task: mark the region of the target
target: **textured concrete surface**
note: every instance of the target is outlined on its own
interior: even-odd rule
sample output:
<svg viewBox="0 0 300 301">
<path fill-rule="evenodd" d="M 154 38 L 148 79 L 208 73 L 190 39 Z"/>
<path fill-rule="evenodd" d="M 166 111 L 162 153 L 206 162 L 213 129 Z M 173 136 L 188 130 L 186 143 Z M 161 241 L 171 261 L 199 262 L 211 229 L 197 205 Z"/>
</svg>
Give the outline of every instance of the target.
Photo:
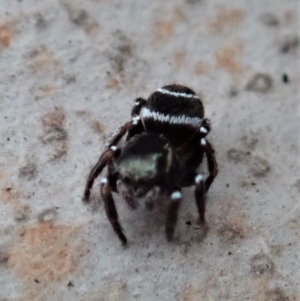
<svg viewBox="0 0 300 301">
<path fill-rule="evenodd" d="M 0 301 L 50 301 L 72 300 L 76 301 L 159 300 L 210 301 L 215 300 L 300 301 L 300 188 L 299 157 L 299 0 L 181 0 L 171 1 L 145 0 L 141 1 L 75 0 L 1 0 L 0 11 L 0 295 Z M 106 139 L 120 123 L 127 120 L 135 96 L 147 97 L 155 88 L 174 82 L 185 84 L 197 91 L 205 104 L 207 117 L 214 123 L 209 139 L 216 146 L 220 172 L 208 196 L 207 216 L 208 232 L 203 231 L 196 223 L 197 213 L 191 190 L 186 188 L 174 242 L 167 244 L 164 234 L 165 211 L 160 206 L 150 213 L 141 205 L 137 211 L 130 211 L 122 199 L 116 196 L 120 217 L 130 243 L 128 249 L 123 249 L 106 218 L 99 196 L 99 180 L 92 191 L 92 206 L 84 206 L 81 199 L 87 174 L 98 158 Z"/>
</svg>

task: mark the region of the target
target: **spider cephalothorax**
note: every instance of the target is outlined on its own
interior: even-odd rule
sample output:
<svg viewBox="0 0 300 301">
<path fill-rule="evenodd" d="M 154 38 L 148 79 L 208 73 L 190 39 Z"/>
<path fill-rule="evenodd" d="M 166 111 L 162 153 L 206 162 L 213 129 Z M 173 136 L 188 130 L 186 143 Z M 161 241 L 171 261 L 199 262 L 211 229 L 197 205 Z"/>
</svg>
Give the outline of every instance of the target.
<svg viewBox="0 0 300 301">
<path fill-rule="evenodd" d="M 146 100 L 140 98 L 136 99 L 131 115 L 133 119 L 119 127 L 106 144 L 106 147 L 99 160 L 90 173 L 87 182 L 84 195 L 84 201 L 88 201 L 94 180 L 107 164 L 108 170 L 107 177 L 101 180 L 101 195 L 105 205 L 106 213 L 116 233 L 124 245 L 128 242 L 120 224 L 112 195 L 112 191 L 121 193 L 128 204 L 132 208 L 136 208 L 135 199 L 145 196 L 147 208 L 152 208 L 153 200 L 163 194 L 167 195 L 171 199 L 167 214 L 166 227 L 167 240 L 172 239 L 177 219 L 178 211 L 182 199 L 181 187 L 195 185 L 195 196 L 200 222 L 205 223 L 205 196 L 217 173 L 217 166 L 214 149 L 211 144 L 207 141 L 206 137 L 210 130 L 210 121 L 204 117 L 204 110 L 201 100 L 191 89 L 180 85 L 168 85 L 157 90 Z M 207 157 L 209 174 L 206 179 L 196 171 L 202 161 L 204 153 Z M 127 132 L 127 137 L 123 147 L 118 147 L 117 144 Z"/>
</svg>

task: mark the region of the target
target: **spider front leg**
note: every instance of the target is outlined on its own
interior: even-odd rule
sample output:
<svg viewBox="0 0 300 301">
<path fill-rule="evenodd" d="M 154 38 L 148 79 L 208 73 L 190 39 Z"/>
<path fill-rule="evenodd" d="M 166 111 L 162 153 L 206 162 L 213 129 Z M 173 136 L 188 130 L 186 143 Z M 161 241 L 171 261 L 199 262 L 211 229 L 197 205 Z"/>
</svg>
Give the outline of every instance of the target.
<svg viewBox="0 0 300 301">
<path fill-rule="evenodd" d="M 131 121 L 125 123 L 118 128 L 108 140 L 106 144 L 105 145 L 106 148 L 108 148 L 117 144 L 124 135 L 128 132 L 141 124 L 140 117 L 138 116 L 134 116 Z"/>
<path fill-rule="evenodd" d="M 117 147 L 115 146 L 126 133 L 130 130 L 141 123 L 139 117 L 135 117 L 130 121 L 125 123 L 116 130 L 115 132 L 107 142 L 105 146 L 106 148 L 105 150 L 100 157 L 98 162 L 97 163 L 92 169 L 88 177 L 85 188 L 83 199 L 84 202 L 88 202 L 89 200 L 90 195 L 90 191 L 93 185 L 94 181 L 98 176 L 104 168 L 112 159 L 115 155 L 116 150 L 117 152 Z"/>
<path fill-rule="evenodd" d="M 182 199 L 182 195 L 180 191 L 181 190 L 177 190 L 172 193 L 170 199 L 171 197 L 171 202 L 168 209 L 166 221 L 166 227 L 165 229 L 167 240 L 170 241 L 172 240 L 176 225 L 178 217 L 178 213 Z"/>
<path fill-rule="evenodd" d="M 93 185 L 94 181 L 98 176 L 106 165 L 110 162 L 114 155 L 114 151 L 112 149 L 108 149 L 104 151 L 96 165 L 93 167 L 88 177 L 85 188 L 83 199 L 84 202 L 89 202 L 90 192 Z"/>
<path fill-rule="evenodd" d="M 124 233 L 124 231 L 119 222 L 118 218 L 118 214 L 115 205 L 111 190 L 110 184 L 107 178 L 103 178 L 101 181 L 101 186 L 100 190 L 101 192 L 101 196 L 104 202 L 106 214 L 112 226 L 114 231 L 117 235 L 121 241 L 124 246 L 127 244 L 127 239 Z"/>
</svg>

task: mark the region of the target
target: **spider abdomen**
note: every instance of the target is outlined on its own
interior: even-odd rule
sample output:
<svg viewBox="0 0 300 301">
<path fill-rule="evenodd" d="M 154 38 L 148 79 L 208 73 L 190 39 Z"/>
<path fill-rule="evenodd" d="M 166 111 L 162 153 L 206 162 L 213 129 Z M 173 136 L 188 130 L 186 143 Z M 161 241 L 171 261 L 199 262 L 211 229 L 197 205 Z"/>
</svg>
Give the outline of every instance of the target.
<svg viewBox="0 0 300 301">
<path fill-rule="evenodd" d="M 172 144 L 177 147 L 186 142 L 198 131 L 202 124 L 204 116 L 204 109 L 201 101 L 197 95 L 189 88 L 179 85 L 168 85 L 170 86 L 165 86 L 155 91 L 149 98 L 146 105 L 142 109 L 140 115 L 146 131 L 153 132 L 158 134 L 163 133 L 164 136 L 169 139 Z"/>
</svg>

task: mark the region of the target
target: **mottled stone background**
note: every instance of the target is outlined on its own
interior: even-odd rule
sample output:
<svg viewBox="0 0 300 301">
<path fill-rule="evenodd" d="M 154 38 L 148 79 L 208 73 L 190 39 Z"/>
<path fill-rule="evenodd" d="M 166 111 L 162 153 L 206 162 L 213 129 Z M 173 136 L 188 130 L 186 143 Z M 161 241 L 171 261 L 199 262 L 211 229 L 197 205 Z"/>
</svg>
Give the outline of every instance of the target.
<svg viewBox="0 0 300 301">
<path fill-rule="evenodd" d="M 298 0 L 181 0 L 169 1 L 147 0 L 84 0 L 0 0 L 0 283 L 0 301 L 80 301 L 155 300 L 211 301 L 216 300 L 245 301 L 300 301 L 300 257 L 299 88 L 299 19 L 300 5 Z M 101 152 L 105 140 L 121 122 L 127 121 L 135 96 L 147 97 L 155 88 L 174 82 L 186 84 L 199 93 L 206 107 L 206 116 L 213 121 L 213 130 L 209 136 L 216 148 L 220 172 L 208 196 L 207 216 L 208 232 L 203 231 L 196 223 L 197 213 L 191 189 L 186 189 L 174 242 L 167 244 L 164 234 L 165 211 L 160 206 L 150 213 L 142 204 L 137 211 L 131 211 L 117 195 L 116 200 L 121 220 L 130 242 L 128 249 L 123 249 L 106 218 L 99 196 L 99 180 L 92 191 L 92 206 L 85 206 L 81 200 L 87 174 Z"/>
</svg>

